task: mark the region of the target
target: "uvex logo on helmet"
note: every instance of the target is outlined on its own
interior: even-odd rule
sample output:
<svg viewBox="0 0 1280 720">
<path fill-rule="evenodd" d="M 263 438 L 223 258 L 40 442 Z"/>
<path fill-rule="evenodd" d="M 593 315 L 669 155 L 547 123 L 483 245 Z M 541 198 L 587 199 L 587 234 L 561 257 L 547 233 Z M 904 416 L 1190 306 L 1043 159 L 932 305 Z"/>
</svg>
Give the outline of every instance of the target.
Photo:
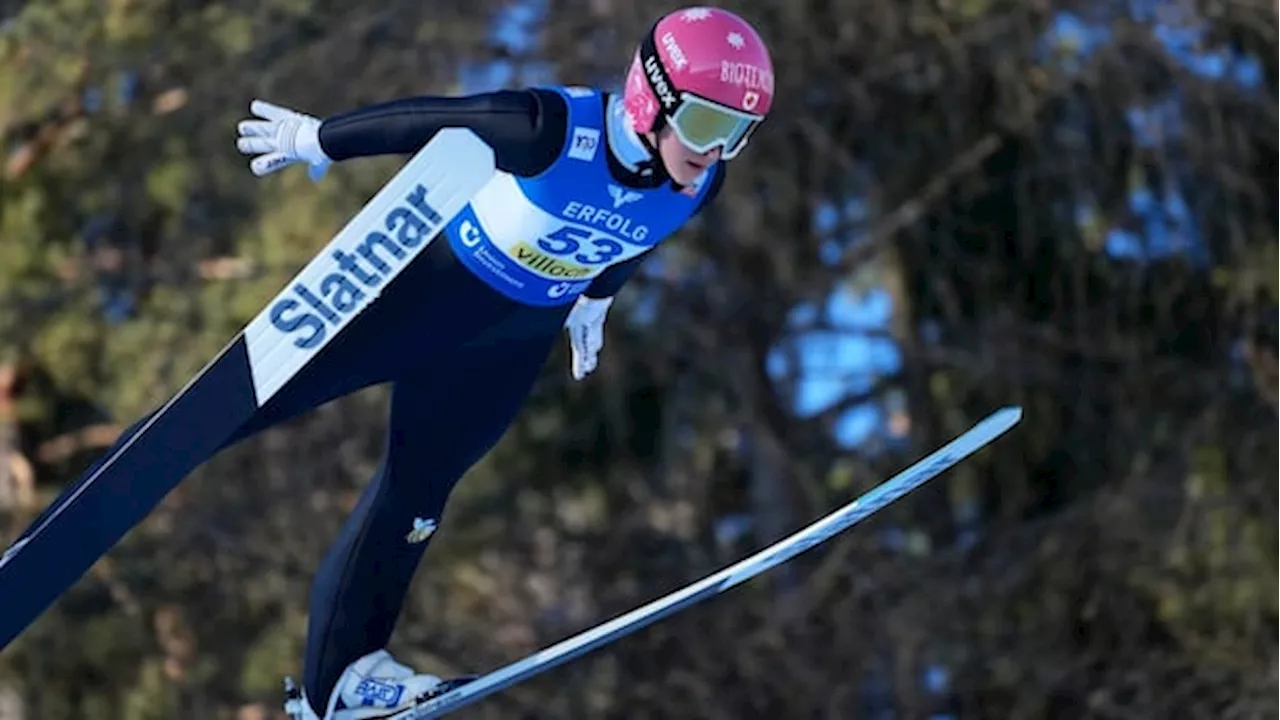
<svg viewBox="0 0 1280 720">
<path fill-rule="evenodd" d="M 672 32 L 667 32 L 662 35 L 661 40 L 664 48 L 667 50 L 669 58 L 677 71 L 683 70 L 688 67 L 689 63 L 686 55 L 674 36 Z"/>
<path fill-rule="evenodd" d="M 653 88 L 664 108 L 669 111 L 678 104 L 678 99 L 667 80 L 656 55 L 651 55 L 645 58 L 644 67 Z"/>
</svg>

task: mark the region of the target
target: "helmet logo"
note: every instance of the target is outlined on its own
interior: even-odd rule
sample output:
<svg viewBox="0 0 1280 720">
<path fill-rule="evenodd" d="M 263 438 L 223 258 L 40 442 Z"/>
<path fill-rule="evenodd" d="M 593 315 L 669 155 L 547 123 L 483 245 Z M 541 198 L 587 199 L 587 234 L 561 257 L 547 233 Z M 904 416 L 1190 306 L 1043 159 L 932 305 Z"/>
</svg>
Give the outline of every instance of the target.
<svg viewBox="0 0 1280 720">
<path fill-rule="evenodd" d="M 758 92 L 752 90 L 748 90 L 744 92 L 742 103 L 743 110 L 749 111 L 754 110 L 758 104 L 760 97 Z"/>
<path fill-rule="evenodd" d="M 726 61 L 722 60 L 720 64 L 720 81 L 741 87 L 759 90 L 769 93 L 773 93 L 774 80 L 772 72 L 749 63 Z"/>
<path fill-rule="evenodd" d="M 678 104 L 678 100 L 672 88 L 668 82 L 656 55 L 651 55 L 645 58 L 644 65 L 649 81 L 665 110 L 671 110 Z"/>
<path fill-rule="evenodd" d="M 661 38 L 663 46 L 667 51 L 671 61 L 677 70 L 684 70 L 688 65 L 688 60 L 682 49 L 671 32 L 665 32 Z"/>
<path fill-rule="evenodd" d="M 735 49 L 740 50 L 745 46 L 745 38 L 739 32 L 731 32 L 725 37 L 728 44 Z"/>
</svg>

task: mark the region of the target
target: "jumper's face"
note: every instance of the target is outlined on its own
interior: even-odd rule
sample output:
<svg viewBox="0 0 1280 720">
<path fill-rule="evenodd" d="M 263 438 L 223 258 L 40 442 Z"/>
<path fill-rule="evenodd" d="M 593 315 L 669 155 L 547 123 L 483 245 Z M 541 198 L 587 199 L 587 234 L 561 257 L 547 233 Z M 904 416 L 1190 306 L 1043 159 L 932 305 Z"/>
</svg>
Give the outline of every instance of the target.
<svg viewBox="0 0 1280 720">
<path fill-rule="evenodd" d="M 679 185 L 688 185 L 721 157 L 721 148 L 717 147 L 703 153 L 699 153 L 685 146 L 670 127 L 665 127 L 657 133 L 656 144 L 658 154 L 669 176 Z"/>
</svg>

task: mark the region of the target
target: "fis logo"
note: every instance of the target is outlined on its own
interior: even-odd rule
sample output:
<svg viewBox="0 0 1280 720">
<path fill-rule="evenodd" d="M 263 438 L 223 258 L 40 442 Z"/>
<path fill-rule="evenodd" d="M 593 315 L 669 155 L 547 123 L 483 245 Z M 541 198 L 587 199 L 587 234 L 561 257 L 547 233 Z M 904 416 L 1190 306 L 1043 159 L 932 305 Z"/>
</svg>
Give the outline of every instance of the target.
<svg viewBox="0 0 1280 720">
<path fill-rule="evenodd" d="M 632 202 L 639 201 L 643 197 L 641 193 L 625 189 L 619 185 L 609 184 L 608 191 L 613 201 L 613 208 L 616 210 L 624 205 Z"/>
<path fill-rule="evenodd" d="M 292 343 L 300 349 L 311 349 L 323 343 L 328 332 L 341 328 L 352 314 L 361 309 L 366 298 L 376 297 L 382 285 L 397 274 L 410 255 L 410 251 L 431 238 L 442 224 L 442 216 L 426 201 L 427 189 L 419 184 L 383 217 L 380 229 L 371 231 L 350 246 L 333 248 L 329 256 L 332 262 L 330 270 L 309 284 L 303 277 L 291 287 L 291 294 L 277 300 L 268 311 L 272 326 L 291 337 Z"/>
</svg>

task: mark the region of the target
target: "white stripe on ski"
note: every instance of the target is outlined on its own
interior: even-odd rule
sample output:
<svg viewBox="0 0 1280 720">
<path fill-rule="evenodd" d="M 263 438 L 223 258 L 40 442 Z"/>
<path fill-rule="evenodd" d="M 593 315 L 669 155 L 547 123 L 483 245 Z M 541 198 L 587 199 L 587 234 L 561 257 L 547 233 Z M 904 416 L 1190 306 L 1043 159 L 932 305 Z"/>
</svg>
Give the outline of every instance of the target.
<svg viewBox="0 0 1280 720">
<path fill-rule="evenodd" d="M 427 247 L 495 174 L 494 151 L 469 129 L 447 127 L 408 161 L 266 306 L 243 330 L 258 405 L 263 405 L 373 301 Z M 344 257 L 349 263 L 363 262 L 363 268 L 348 269 L 337 259 Z"/>
</svg>

